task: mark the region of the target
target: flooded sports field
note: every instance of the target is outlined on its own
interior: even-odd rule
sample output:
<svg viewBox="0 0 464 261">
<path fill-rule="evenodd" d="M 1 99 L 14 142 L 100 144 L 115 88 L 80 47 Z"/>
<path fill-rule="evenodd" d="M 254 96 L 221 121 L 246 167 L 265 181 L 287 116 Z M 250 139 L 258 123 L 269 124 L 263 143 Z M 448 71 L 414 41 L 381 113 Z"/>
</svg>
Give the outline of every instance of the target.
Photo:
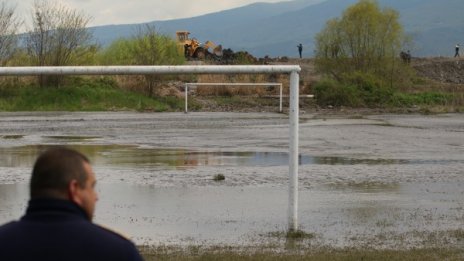
<svg viewBox="0 0 464 261">
<path fill-rule="evenodd" d="M 25 210 L 28 198 L 28 183 L 32 165 L 40 152 L 50 147 L 64 145 L 74 148 L 86 154 L 91 160 L 97 176 L 99 197 L 95 221 L 128 235 L 138 244 L 163 245 L 218 245 L 249 246 L 267 244 L 289 244 L 284 235 L 287 228 L 289 119 L 287 115 L 274 113 L 156 113 L 111 112 L 107 113 L 0 113 L 0 223 L 19 218 Z M 335 116 L 304 114 L 300 116 L 299 197 L 299 226 L 309 235 L 303 244 L 338 247 L 406 248 L 428 246 L 464 246 L 464 114 L 420 115 L 349 115 Z"/>
</svg>

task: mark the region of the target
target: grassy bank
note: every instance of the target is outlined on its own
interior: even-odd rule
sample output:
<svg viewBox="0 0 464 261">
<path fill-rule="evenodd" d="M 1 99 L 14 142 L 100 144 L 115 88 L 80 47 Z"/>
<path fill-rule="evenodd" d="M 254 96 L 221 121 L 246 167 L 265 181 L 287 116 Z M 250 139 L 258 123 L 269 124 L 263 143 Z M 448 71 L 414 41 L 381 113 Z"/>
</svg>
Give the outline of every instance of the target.
<svg viewBox="0 0 464 261">
<path fill-rule="evenodd" d="M 182 110 L 184 105 L 184 100 L 173 97 L 158 97 L 152 98 L 138 93 L 132 92 L 119 88 L 115 82 L 106 78 L 90 79 L 76 78 L 59 88 L 51 87 L 47 87 L 41 88 L 35 85 L 27 85 L 5 84 L 0 87 L 0 111 L 101 111 L 124 110 L 153 111 L 161 112 L 166 111 Z"/>
<path fill-rule="evenodd" d="M 62 87 L 39 87 L 24 80 L 19 81 L 3 80 L 0 84 L 0 111 L 119 111 L 128 110 L 161 112 L 168 111 L 184 111 L 184 99 L 173 96 L 163 96 L 149 97 L 143 93 L 143 81 L 137 84 L 138 88 L 128 87 L 125 81 L 120 82 L 110 77 L 76 77 L 68 79 Z M 322 81 L 314 85 L 312 92 L 317 99 L 300 99 L 300 106 L 305 110 L 315 109 L 315 103 L 321 108 L 328 108 L 381 109 L 386 112 L 408 112 L 411 107 L 414 112 L 432 113 L 453 112 L 464 112 L 464 92 L 460 89 L 434 88 L 430 89 L 401 91 L 388 88 L 361 87 L 352 85 L 348 86 L 332 81 Z M 232 88 L 225 93 L 216 93 L 217 89 L 211 87 L 197 90 L 196 95 L 189 97 L 189 111 L 278 111 L 279 102 L 277 98 L 268 98 L 274 94 L 249 88 L 243 93 L 238 88 Z M 284 109 L 288 107 L 288 99 L 284 99 Z M 258 95 L 250 90 L 257 91 Z"/>
<path fill-rule="evenodd" d="M 269 261 L 288 260 L 329 261 L 346 260 L 350 261 L 369 260 L 389 261 L 394 260 L 400 260 L 404 261 L 415 260 L 464 260 L 464 250 L 460 249 L 426 248 L 426 249 L 392 250 L 356 249 L 329 249 L 292 250 L 281 253 L 271 250 L 259 250 L 235 249 L 224 247 L 203 248 L 190 246 L 185 248 L 167 247 L 148 248 L 150 247 L 141 247 L 140 250 L 146 261 L 157 260 L 176 260 L 181 261 L 186 260 L 224 260 L 228 261 L 239 260 Z"/>
<path fill-rule="evenodd" d="M 464 108 L 464 93 L 462 90 L 452 91 L 441 88 L 431 88 L 425 89 L 421 86 L 415 86 L 408 90 L 402 90 L 369 83 L 358 84 L 360 85 L 342 83 L 331 80 L 325 80 L 315 84 L 314 93 L 317 99 L 317 104 L 323 107 L 331 106 L 338 107 L 344 106 L 354 108 L 383 108 L 388 110 L 392 110 L 404 108 L 419 108 L 425 112 L 461 112 Z"/>
</svg>

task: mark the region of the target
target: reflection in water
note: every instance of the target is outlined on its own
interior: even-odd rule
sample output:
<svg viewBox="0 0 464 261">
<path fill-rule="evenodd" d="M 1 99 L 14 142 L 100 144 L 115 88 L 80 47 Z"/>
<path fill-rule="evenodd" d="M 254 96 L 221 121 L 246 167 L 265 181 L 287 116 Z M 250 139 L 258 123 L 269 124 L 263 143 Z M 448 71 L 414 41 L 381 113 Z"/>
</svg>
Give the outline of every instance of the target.
<svg viewBox="0 0 464 261">
<path fill-rule="evenodd" d="M 366 181 L 362 182 L 341 182 L 330 184 L 326 184 L 327 187 L 332 190 L 343 191 L 348 191 L 370 193 L 393 192 L 398 192 L 401 187 L 399 183 L 391 183 L 373 182 L 369 182 Z"/>
<path fill-rule="evenodd" d="M 100 197 L 97 203 L 95 221 L 127 234 L 138 244 L 152 243 L 157 244 L 245 244 L 256 243 L 256 235 L 266 234 L 272 231 L 285 231 L 286 227 L 287 189 L 271 187 L 237 187 L 233 186 L 203 187 L 162 187 L 138 185 L 132 185 L 124 183 L 98 183 L 97 188 Z M 323 235 L 322 239 L 332 243 L 350 244 L 352 236 L 363 242 L 363 238 L 369 239 L 377 235 L 416 233 L 418 228 L 427 231 L 440 231 L 462 225 L 462 219 L 455 219 L 463 214 L 457 203 L 462 196 L 462 191 L 457 184 L 447 183 L 431 183 L 427 185 L 408 184 L 399 186 L 397 192 L 381 191 L 377 194 L 365 193 L 361 191 L 345 191 L 312 189 L 300 191 L 299 224 L 315 235 Z M 0 225 L 23 216 L 27 204 L 28 184 L 1 184 L 0 189 Z M 441 193 L 427 193 L 424 188 L 433 189 Z M 449 190 L 452 194 L 444 194 Z"/>
<path fill-rule="evenodd" d="M 74 141 L 87 141 L 100 138 L 102 137 L 94 136 L 44 136 L 44 138 L 59 140 Z"/>
<path fill-rule="evenodd" d="M 0 148 L 0 167 L 31 167 L 39 154 L 47 149 L 54 147 L 53 145 L 32 145 L 28 146 L 25 146 L 9 148 Z M 74 145 L 68 146 L 77 150 L 83 153 L 90 158 L 93 162 L 98 163 L 92 159 L 98 159 L 102 157 L 98 156 L 106 151 L 111 151 L 116 149 L 120 146 L 116 146 L 108 145 L 110 146 L 78 145 Z"/>
<path fill-rule="evenodd" d="M 289 165 L 288 153 L 282 152 L 253 152 L 195 151 L 184 149 L 171 149 L 141 148 L 137 146 L 119 145 L 93 145 L 71 144 L 69 147 L 73 148 L 83 153 L 89 157 L 94 165 L 103 166 L 157 167 L 166 167 L 179 168 L 203 166 L 280 166 Z M 446 162 L 392 159 L 359 159 L 343 157 L 316 157 L 305 155 L 299 155 L 299 165 L 315 164 L 324 165 L 357 165 L 361 164 L 368 165 L 411 164 L 438 164 Z M 2 156 L 0 159 L 0 167 L 31 167 L 39 153 L 56 145 L 32 145 L 27 146 L 8 148 L 0 148 L 0 152 Z M 76 136 L 75 140 L 84 139 Z"/>
<path fill-rule="evenodd" d="M 318 158 L 314 158 L 314 164 L 329 165 L 358 165 L 362 164 L 369 165 L 381 165 L 402 164 L 407 164 L 411 162 L 407 160 L 395 159 L 358 159 L 354 158 L 338 157 L 316 157 Z"/>
<path fill-rule="evenodd" d="M 1 138 L 6 139 L 10 139 L 15 140 L 20 139 L 24 137 L 24 135 L 2 135 L 4 136 L 0 136 Z"/>
</svg>

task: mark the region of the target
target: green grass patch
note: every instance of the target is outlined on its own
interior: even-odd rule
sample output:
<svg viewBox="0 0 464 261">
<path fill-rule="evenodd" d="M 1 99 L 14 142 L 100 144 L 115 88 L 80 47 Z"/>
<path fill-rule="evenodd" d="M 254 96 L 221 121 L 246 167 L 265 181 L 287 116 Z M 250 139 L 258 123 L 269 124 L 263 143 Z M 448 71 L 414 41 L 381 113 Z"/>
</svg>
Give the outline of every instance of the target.
<svg viewBox="0 0 464 261">
<path fill-rule="evenodd" d="M 402 93 L 396 92 L 392 97 L 391 102 L 390 100 L 390 105 L 396 107 L 410 107 L 416 105 L 446 105 L 451 104 L 454 98 L 452 93 L 431 92 L 413 93 Z"/>
<path fill-rule="evenodd" d="M 218 174 L 214 176 L 213 179 L 215 181 L 224 181 L 225 179 L 225 175 L 221 174 Z"/>
<path fill-rule="evenodd" d="M 463 260 L 464 256 L 462 249 L 429 248 L 423 249 L 394 250 L 356 249 L 342 249 L 324 248 L 318 249 L 292 250 L 277 251 L 273 248 L 263 249 L 261 247 L 241 249 L 236 249 L 229 247 L 188 247 L 184 248 L 178 247 L 139 247 L 143 257 L 146 261 L 157 260 L 176 260 L 180 261 L 187 260 L 223 260 L 227 261 L 240 260 L 270 261 L 279 260 L 302 260 L 333 261 L 344 260 L 348 261 L 371 260 L 387 261 L 394 260 L 408 261 L 425 260 Z"/>
<path fill-rule="evenodd" d="M 425 108 L 430 108 L 439 106 L 452 107 L 457 107 L 462 106 L 464 101 L 461 97 L 462 93 L 457 93 L 434 91 L 436 92 L 427 91 L 414 93 L 402 92 L 402 91 L 387 87 L 381 84 L 377 85 L 371 82 L 365 83 L 342 83 L 332 80 L 323 80 L 315 85 L 314 91 L 317 104 L 324 107 L 329 106 L 339 107 L 342 106 L 357 108 L 365 107 L 372 108 L 408 108 L 418 106 Z"/>
<path fill-rule="evenodd" d="M 301 230 L 297 230 L 295 231 L 288 231 L 286 234 L 286 238 L 289 239 L 309 239 L 314 238 L 314 234 L 305 232 L 306 231 Z"/>
<path fill-rule="evenodd" d="M 41 88 L 33 85 L 25 86 L 4 86 L 0 87 L 0 111 L 102 111 L 125 110 L 152 111 L 167 111 L 182 110 L 184 105 L 184 100 L 173 97 L 159 97 L 151 98 L 140 94 L 127 91 L 119 88 L 111 81 L 104 78 L 96 79 L 89 79 L 75 78 L 66 85 L 58 88 L 52 87 Z"/>
</svg>

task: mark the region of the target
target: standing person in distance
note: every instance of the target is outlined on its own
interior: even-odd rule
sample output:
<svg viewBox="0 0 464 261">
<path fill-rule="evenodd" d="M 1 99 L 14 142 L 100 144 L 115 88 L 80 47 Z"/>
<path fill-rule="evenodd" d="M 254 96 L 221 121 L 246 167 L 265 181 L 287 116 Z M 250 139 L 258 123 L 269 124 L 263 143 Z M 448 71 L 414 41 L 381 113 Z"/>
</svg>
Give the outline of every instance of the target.
<svg viewBox="0 0 464 261">
<path fill-rule="evenodd" d="M 302 58 L 302 55 L 303 47 L 301 43 L 297 46 L 298 50 L 300 59 Z"/>
</svg>

